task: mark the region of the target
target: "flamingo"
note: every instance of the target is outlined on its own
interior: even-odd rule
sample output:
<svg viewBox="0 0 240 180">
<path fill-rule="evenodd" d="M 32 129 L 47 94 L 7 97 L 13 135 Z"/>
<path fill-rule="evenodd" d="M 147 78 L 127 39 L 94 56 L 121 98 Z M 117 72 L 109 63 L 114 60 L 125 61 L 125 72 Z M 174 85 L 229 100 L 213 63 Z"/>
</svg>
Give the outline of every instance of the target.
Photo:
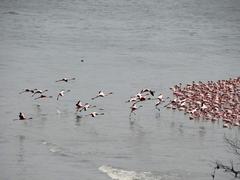
<svg viewBox="0 0 240 180">
<path fill-rule="evenodd" d="M 142 89 L 140 92 L 141 94 L 145 92 L 149 92 L 153 97 L 155 92 L 155 91 L 152 90 L 148 88 L 144 88 L 146 89 Z"/>
<path fill-rule="evenodd" d="M 164 107 L 169 108 L 171 107 L 168 105 L 172 105 L 171 108 L 174 104 L 174 107 L 177 103 L 177 99 L 175 97 L 175 99 L 168 101 L 170 102 L 165 105 L 164 106 Z"/>
<path fill-rule="evenodd" d="M 31 117 L 29 118 L 28 118 L 23 114 L 25 113 L 20 112 L 19 115 L 19 120 L 23 120 L 32 119 Z"/>
<path fill-rule="evenodd" d="M 81 113 L 82 110 L 86 111 L 90 108 L 93 108 L 97 106 L 93 105 L 88 104 L 90 103 L 85 103 L 85 104 L 80 111 Z"/>
<path fill-rule="evenodd" d="M 163 93 L 162 95 L 161 92 L 157 98 L 159 101 L 164 102 L 166 101 L 164 100 L 167 99 L 169 99 L 169 97 L 164 98 L 166 99 L 164 99 Z"/>
<path fill-rule="evenodd" d="M 25 113 L 20 112 L 19 115 L 19 120 L 25 120 L 26 118 L 24 114 Z"/>
<path fill-rule="evenodd" d="M 72 90 L 68 90 L 66 91 L 63 90 L 59 92 L 57 98 L 58 101 L 60 96 L 62 96 L 60 97 L 64 96 L 64 94 L 71 91 Z"/>
<path fill-rule="evenodd" d="M 76 103 L 77 112 L 79 109 L 80 109 L 84 107 L 84 106 L 80 100 Z"/>
<path fill-rule="evenodd" d="M 77 79 L 75 78 L 63 78 L 54 82 L 66 82 Z"/>
<path fill-rule="evenodd" d="M 155 103 L 155 108 L 160 111 L 161 110 L 157 107 L 163 102 L 165 102 L 165 101 L 162 94 L 161 94 L 155 99 L 159 100 Z M 170 97 L 165 98 L 167 99 Z M 168 106 L 170 104 L 169 102 Z M 164 107 L 166 107 L 165 105 Z"/>
<path fill-rule="evenodd" d="M 90 116 L 95 117 L 99 115 L 104 115 L 104 113 L 92 112 L 89 114 L 85 116 Z"/>
<path fill-rule="evenodd" d="M 207 84 L 200 81 L 197 84 L 194 80 L 191 84 L 188 84 L 184 87 L 179 86 L 175 86 L 172 88 L 173 94 L 177 99 L 176 101 L 172 101 L 166 105 L 167 108 L 169 104 L 175 105 L 173 106 L 179 110 L 183 110 L 190 115 L 189 119 L 202 117 L 207 120 L 215 121 L 221 118 L 224 122 L 223 127 L 231 127 L 231 125 L 240 126 L 238 118 L 239 106 L 236 104 L 239 104 L 239 93 L 237 93 L 240 86 L 240 79 L 236 78 L 232 79 L 231 78 L 228 80 L 219 80 L 216 82 L 211 81 L 207 81 Z"/>
<path fill-rule="evenodd" d="M 193 114 L 192 116 L 191 114 L 189 117 L 190 120 L 193 120 L 194 118 Z"/>
<path fill-rule="evenodd" d="M 19 94 L 26 93 L 24 92 L 29 92 L 33 93 L 36 92 L 34 91 L 38 89 L 25 89 L 23 91 L 19 92 Z"/>
<path fill-rule="evenodd" d="M 163 102 L 159 100 L 157 100 L 159 101 L 155 103 L 155 108 L 160 111 L 160 108 L 157 107 Z"/>
<path fill-rule="evenodd" d="M 224 123 L 223 126 L 223 128 L 230 128 L 230 125 L 228 123 Z"/>
<path fill-rule="evenodd" d="M 232 124 L 235 126 L 240 126 L 240 123 L 237 121 L 236 121 Z"/>
<path fill-rule="evenodd" d="M 142 93 L 138 93 L 134 96 L 140 98 L 142 95 Z"/>
<path fill-rule="evenodd" d="M 37 94 L 44 94 L 42 93 L 49 91 L 47 89 L 45 90 L 37 90 L 33 93 L 32 97 Z"/>
<path fill-rule="evenodd" d="M 204 111 L 204 110 L 208 108 L 202 101 L 202 104 L 200 108 L 200 109 Z"/>
<path fill-rule="evenodd" d="M 145 94 L 147 95 L 142 95 L 139 99 L 139 101 L 151 100 L 151 98 L 146 96 L 149 94 Z"/>
<path fill-rule="evenodd" d="M 127 99 L 126 103 L 131 102 L 135 102 L 139 99 L 138 98 L 137 96 L 135 96 L 131 97 L 128 101 Z"/>
<path fill-rule="evenodd" d="M 106 94 L 102 91 L 99 91 L 97 96 L 96 96 L 90 99 L 92 99 L 93 100 L 100 97 L 103 97 L 113 94 L 113 92 L 110 92 Z"/>
<path fill-rule="evenodd" d="M 135 111 L 140 108 L 144 106 L 141 106 L 143 105 L 137 106 L 135 102 L 134 104 L 132 104 L 131 108 L 130 106 L 131 111 L 130 112 L 129 117 L 131 117 L 131 114 L 134 113 L 135 115 Z"/>
<path fill-rule="evenodd" d="M 41 94 L 42 95 L 34 99 L 35 100 L 45 98 L 52 98 L 52 96 L 48 96 Z"/>
</svg>

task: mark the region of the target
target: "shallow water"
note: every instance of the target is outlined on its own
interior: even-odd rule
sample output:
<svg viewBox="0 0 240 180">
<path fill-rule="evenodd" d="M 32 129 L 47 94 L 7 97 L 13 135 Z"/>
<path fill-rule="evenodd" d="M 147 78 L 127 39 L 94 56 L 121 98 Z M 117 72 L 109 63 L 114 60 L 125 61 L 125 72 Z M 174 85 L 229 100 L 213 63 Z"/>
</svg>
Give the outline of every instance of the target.
<svg viewBox="0 0 240 180">
<path fill-rule="evenodd" d="M 134 124 L 129 123 L 129 105 L 124 102 L 142 88 L 149 87 L 167 96 L 170 95 L 169 87 L 179 83 L 190 83 L 194 80 L 201 81 L 224 79 L 239 76 L 240 59 L 240 2 L 236 0 L 227 1 L 221 0 L 200 1 L 192 0 L 167 1 L 147 0 L 125 0 L 121 1 L 105 0 L 98 1 L 90 0 L 54 1 L 20 0 L 0 0 L 0 7 L 0 115 L 0 179 L 49 179 L 53 180 L 70 179 L 94 179 L 105 180 L 113 178 L 126 179 L 206 180 L 211 179 L 212 161 L 221 159 L 225 162 L 232 158 L 223 140 L 223 136 L 239 136 L 239 128 L 223 129 L 221 122 L 213 124 L 205 121 L 190 121 L 183 113 L 162 108 L 160 113 L 155 110 L 151 101 L 138 111 Z M 105 115 L 93 119 L 89 117 L 81 118 L 76 117 L 74 106 L 78 99 L 94 104 L 104 109 Z M 54 99 L 35 100 L 28 94 L 18 94 L 23 88 L 33 88 L 48 89 L 48 95 L 54 95 Z M 115 93 L 103 99 L 89 100 L 101 89 Z M 13 121 L 21 110 L 34 119 L 26 121 Z M 55 83 L 55 80 L 66 76 L 78 78 L 70 83 Z M 57 92 L 62 89 L 72 89 L 67 95 L 56 101 Z M 223 180 L 233 178 L 227 174 L 219 173 L 216 179 Z"/>
</svg>

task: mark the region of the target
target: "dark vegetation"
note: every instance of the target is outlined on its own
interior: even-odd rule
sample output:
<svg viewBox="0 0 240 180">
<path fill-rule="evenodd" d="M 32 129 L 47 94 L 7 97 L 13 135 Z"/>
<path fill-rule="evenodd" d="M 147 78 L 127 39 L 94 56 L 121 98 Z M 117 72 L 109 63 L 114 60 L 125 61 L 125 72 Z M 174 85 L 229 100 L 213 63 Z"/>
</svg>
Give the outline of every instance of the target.
<svg viewBox="0 0 240 180">
<path fill-rule="evenodd" d="M 237 157 L 233 160 L 230 160 L 230 162 L 226 164 L 220 161 L 216 161 L 215 164 L 212 175 L 213 180 L 214 180 L 216 176 L 216 172 L 221 170 L 227 173 L 229 173 L 233 175 L 236 178 L 240 179 L 240 139 L 236 138 L 231 138 L 224 136 L 224 139 L 227 145 L 230 152 L 234 154 L 234 157 Z"/>
</svg>

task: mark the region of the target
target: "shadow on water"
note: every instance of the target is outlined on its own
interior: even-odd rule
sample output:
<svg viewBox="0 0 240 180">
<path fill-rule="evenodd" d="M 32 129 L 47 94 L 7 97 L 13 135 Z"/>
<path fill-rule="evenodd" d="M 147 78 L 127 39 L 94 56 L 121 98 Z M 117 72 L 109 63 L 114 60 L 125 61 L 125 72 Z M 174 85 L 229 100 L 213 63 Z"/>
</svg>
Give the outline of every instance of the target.
<svg viewBox="0 0 240 180">
<path fill-rule="evenodd" d="M 207 132 L 205 127 L 204 126 L 200 126 L 199 129 L 199 136 L 200 138 L 204 138 Z"/>
<path fill-rule="evenodd" d="M 138 120 L 135 116 L 130 116 L 129 119 L 130 130 L 133 131 L 137 130 L 135 129 L 143 128 L 143 127 L 139 125 Z"/>
<path fill-rule="evenodd" d="M 26 137 L 23 135 L 19 135 L 17 136 L 18 146 L 18 150 L 16 156 L 17 154 L 17 164 L 16 164 L 18 168 L 18 173 L 17 171 L 18 176 L 22 177 L 23 175 L 24 177 L 27 171 L 27 169 L 26 165 L 27 167 L 25 160 L 26 154 L 25 145 Z"/>
<path fill-rule="evenodd" d="M 142 141 L 144 136 L 145 136 L 146 132 L 144 131 L 144 127 L 140 125 L 138 119 L 133 120 L 135 121 L 130 121 L 129 124 L 130 125 L 129 128 L 131 131 L 135 136 L 136 138 L 137 136 L 136 142 L 140 142 Z"/>
<path fill-rule="evenodd" d="M 179 133 L 182 137 L 184 134 L 184 130 L 182 129 L 184 129 L 182 124 L 180 124 L 178 128 Z"/>
<path fill-rule="evenodd" d="M 156 114 L 155 112 L 155 117 L 156 119 L 160 119 L 161 115 L 160 111 L 159 113 L 158 111 Z"/>
<path fill-rule="evenodd" d="M 23 163 L 25 160 L 25 151 L 24 144 L 26 137 L 23 135 L 19 135 L 18 138 L 19 144 L 18 149 L 19 147 L 18 152 L 17 156 L 19 158 L 17 159 L 18 163 Z"/>
<path fill-rule="evenodd" d="M 80 126 L 82 121 L 81 121 L 83 116 L 79 115 L 76 115 L 75 120 L 75 124 L 76 126 Z"/>
<path fill-rule="evenodd" d="M 41 112 L 43 111 L 41 107 L 42 106 L 38 104 L 33 106 L 36 116 L 36 117 L 40 119 L 41 120 L 36 122 L 38 122 L 40 127 L 43 128 L 44 128 L 47 120 L 47 115 L 49 114 Z"/>
<path fill-rule="evenodd" d="M 41 106 L 39 104 L 35 104 L 37 105 L 34 105 L 34 108 L 36 112 L 36 115 L 40 116 L 42 112 Z"/>
<path fill-rule="evenodd" d="M 19 13 L 14 11 L 9 11 L 7 12 L 2 13 L 4 14 L 15 15 L 19 15 Z"/>
</svg>

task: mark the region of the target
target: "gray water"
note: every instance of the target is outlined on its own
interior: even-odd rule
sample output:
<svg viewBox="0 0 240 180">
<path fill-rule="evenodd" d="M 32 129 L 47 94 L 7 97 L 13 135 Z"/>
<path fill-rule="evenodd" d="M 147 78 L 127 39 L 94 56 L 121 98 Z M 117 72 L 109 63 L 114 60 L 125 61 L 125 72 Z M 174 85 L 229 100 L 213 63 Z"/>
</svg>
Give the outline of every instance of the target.
<svg viewBox="0 0 240 180">
<path fill-rule="evenodd" d="M 194 180 L 209 180 L 215 160 L 227 161 L 234 158 L 227 150 L 222 136 L 239 137 L 239 128 L 223 129 L 221 122 L 213 124 L 205 121 L 191 121 L 181 112 L 161 108 L 161 113 L 153 109 L 153 102 L 145 103 L 143 108 L 137 112 L 134 124 L 129 123 L 129 105 L 124 102 L 142 88 L 149 87 L 170 97 L 169 87 L 179 83 L 224 79 L 239 76 L 240 58 L 240 0 L 125 0 L 71 0 L 67 1 L 55 0 L 0 0 L 0 115 L 0 179 L 7 180 L 40 180 L 44 179 L 55 180 L 74 180 L 78 179 L 91 180 L 96 179 L 100 180 L 117 179 L 126 180 L 137 179 Z M 75 113 L 75 104 L 78 99 L 104 108 L 105 115 L 93 119 L 89 117 L 78 119 Z M 32 88 L 49 89 L 48 94 L 54 96 L 54 99 L 33 100 L 30 94 L 18 94 L 23 88 Z M 114 94 L 103 99 L 90 100 L 100 89 L 114 92 Z M 33 120 L 21 121 L 14 121 L 20 112 L 25 112 Z M 65 77 L 76 77 L 76 81 L 68 83 L 55 83 L 55 80 Z M 72 89 L 67 95 L 56 101 L 57 92 L 62 89 Z M 218 172 L 216 179 L 220 180 L 233 179 L 230 175 Z"/>
</svg>

